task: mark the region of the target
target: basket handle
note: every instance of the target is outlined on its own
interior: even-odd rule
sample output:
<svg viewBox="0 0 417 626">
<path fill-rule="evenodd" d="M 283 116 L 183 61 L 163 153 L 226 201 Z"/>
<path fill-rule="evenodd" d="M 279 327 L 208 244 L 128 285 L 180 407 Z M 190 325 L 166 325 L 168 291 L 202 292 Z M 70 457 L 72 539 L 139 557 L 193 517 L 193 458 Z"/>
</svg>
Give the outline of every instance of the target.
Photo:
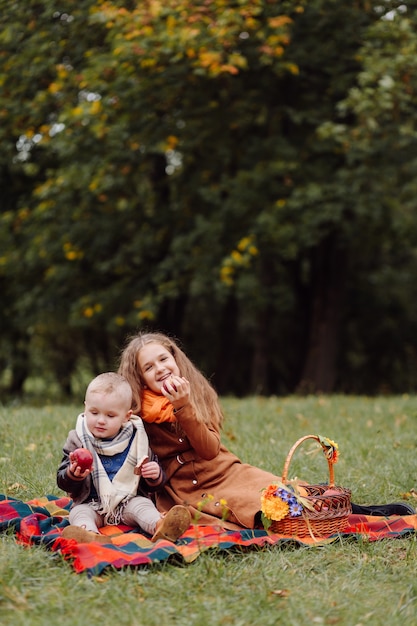
<svg viewBox="0 0 417 626">
<path fill-rule="evenodd" d="M 289 466 L 295 451 L 299 446 L 303 442 L 308 439 L 313 439 L 317 441 L 321 445 L 319 437 L 315 435 L 307 435 L 302 437 L 294 443 L 287 456 L 285 461 L 281 479 L 284 484 L 286 483 L 288 475 Z M 334 486 L 334 464 L 333 459 L 327 458 L 329 473 L 329 486 L 332 487 Z"/>
</svg>

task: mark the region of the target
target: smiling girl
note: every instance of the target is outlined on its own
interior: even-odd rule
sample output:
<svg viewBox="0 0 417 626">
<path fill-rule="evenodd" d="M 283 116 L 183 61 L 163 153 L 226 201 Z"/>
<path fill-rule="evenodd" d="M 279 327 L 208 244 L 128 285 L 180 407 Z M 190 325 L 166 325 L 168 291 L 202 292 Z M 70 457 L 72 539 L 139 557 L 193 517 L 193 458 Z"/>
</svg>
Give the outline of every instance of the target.
<svg viewBox="0 0 417 626">
<path fill-rule="evenodd" d="M 260 491 L 279 477 L 273 474 L 243 462 L 221 443 L 220 432 L 223 416 L 216 392 L 209 382 L 173 340 L 162 333 L 143 333 L 131 338 L 122 354 L 119 371 L 129 382 L 132 388 L 134 401 L 132 409 L 139 412 L 143 420 L 152 448 L 158 456 L 167 478 L 165 485 L 156 495 L 157 506 L 167 510 L 174 505 L 186 504 L 199 524 L 211 525 L 218 524 L 228 529 L 261 527 L 259 514 L 260 508 Z"/>
</svg>

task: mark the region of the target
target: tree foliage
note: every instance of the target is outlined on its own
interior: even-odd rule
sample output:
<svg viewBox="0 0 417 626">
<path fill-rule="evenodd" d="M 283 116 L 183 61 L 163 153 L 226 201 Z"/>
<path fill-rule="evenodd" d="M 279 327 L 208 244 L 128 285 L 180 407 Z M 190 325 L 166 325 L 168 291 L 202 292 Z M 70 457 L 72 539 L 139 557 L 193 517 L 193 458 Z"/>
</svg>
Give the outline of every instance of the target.
<svg viewBox="0 0 417 626">
<path fill-rule="evenodd" d="M 85 359 L 93 370 L 112 368 L 126 335 L 142 327 L 159 328 L 177 335 L 222 393 L 281 393 L 301 389 L 374 391 L 383 383 L 395 390 L 415 385 L 415 346 L 411 295 L 414 289 L 415 221 L 413 203 L 415 180 L 415 10 L 397 2 L 227 0 L 120 2 L 63 0 L 58 7 L 50 0 L 1 3 L 0 118 L 2 187 L 7 189 L 1 212 L 2 250 L 0 275 L 5 301 L 1 339 L 4 365 L 12 372 L 10 386 L 17 391 L 36 366 L 54 372 L 65 390 L 71 391 L 71 375 Z"/>
</svg>

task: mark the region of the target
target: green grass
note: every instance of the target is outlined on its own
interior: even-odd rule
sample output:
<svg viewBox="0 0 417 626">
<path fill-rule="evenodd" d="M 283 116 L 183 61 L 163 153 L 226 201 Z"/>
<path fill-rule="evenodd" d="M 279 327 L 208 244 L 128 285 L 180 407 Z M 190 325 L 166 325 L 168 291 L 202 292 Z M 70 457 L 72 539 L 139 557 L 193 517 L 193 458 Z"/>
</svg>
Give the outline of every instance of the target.
<svg viewBox="0 0 417 626">
<path fill-rule="evenodd" d="M 0 538 L 0 624 L 43 626 L 50 623 L 75 626 L 102 624 L 161 626 L 176 624 L 183 626 L 249 626 L 325 624 L 353 625 L 398 625 L 414 621 L 417 608 L 417 541 L 414 537 L 373 543 L 349 540 L 318 548 L 287 547 L 224 553 L 213 550 L 205 553 L 192 564 L 166 563 L 149 567 L 107 571 L 98 578 L 89 579 L 84 575 L 77 575 L 61 556 L 37 546 L 28 548 L 16 544 L 13 533 L 4 533 Z M 294 441 L 306 434 L 323 434 L 338 442 L 341 455 L 335 470 L 337 483 L 352 489 L 352 501 L 363 504 L 396 501 L 407 497 L 416 505 L 413 490 L 416 486 L 417 397 L 360 398 L 338 396 L 302 398 L 252 398 L 244 400 L 223 399 L 226 416 L 224 442 L 244 460 L 280 474 L 286 456 Z M 0 408 L 0 492 L 24 500 L 47 494 L 63 495 L 55 485 L 55 474 L 67 432 L 74 425 L 79 406 L 46 406 L 42 408 L 14 406 Z M 327 465 L 321 454 L 310 454 L 316 444 L 308 442 L 297 450 L 291 463 L 289 474 L 313 482 L 326 480 Z"/>
</svg>

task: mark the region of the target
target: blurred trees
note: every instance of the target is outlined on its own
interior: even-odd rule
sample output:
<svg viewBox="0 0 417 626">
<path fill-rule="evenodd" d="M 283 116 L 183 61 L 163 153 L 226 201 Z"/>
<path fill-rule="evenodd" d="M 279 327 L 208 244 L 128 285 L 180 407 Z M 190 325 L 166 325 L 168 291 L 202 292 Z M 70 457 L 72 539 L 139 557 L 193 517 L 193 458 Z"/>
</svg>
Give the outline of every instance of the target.
<svg viewBox="0 0 417 626">
<path fill-rule="evenodd" d="M 1 0 L 0 92 L 1 180 L 0 278 L 2 298 L 0 341 L 2 364 L 10 391 L 19 394 L 27 377 L 40 369 L 45 376 L 53 374 L 67 393 L 71 393 L 71 377 L 82 363 L 93 371 L 114 368 L 126 336 L 143 327 L 160 329 L 176 335 L 222 393 L 288 393 L 294 391 L 402 391 L 416 388 L 416 195 L 416 9 L 399 2 L 312 0 L 272 2 L 265 0 L 145 1 L 141 3 L 63 0 L 59 7 L 51 0 L 6 3 Z"/>
</svg>

